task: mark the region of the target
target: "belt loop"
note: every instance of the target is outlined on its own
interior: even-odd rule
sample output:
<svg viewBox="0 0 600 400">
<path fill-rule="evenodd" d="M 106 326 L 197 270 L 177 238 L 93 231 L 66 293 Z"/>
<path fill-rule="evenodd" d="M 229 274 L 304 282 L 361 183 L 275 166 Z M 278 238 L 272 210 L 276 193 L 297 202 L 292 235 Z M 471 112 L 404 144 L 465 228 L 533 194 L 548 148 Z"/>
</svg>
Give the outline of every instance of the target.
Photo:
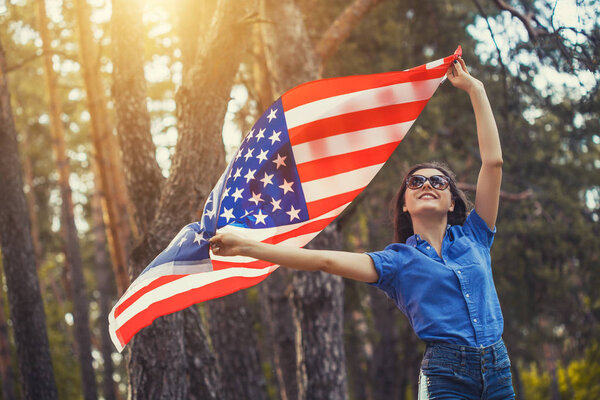
<svg viewBox="0 0 600 400">
<path fill-rule="evenodd" d="M 492 349 L 493 363 L 495 365 L 497 361 L 497 350 L 496 345 L 492 345 L 491 348 Z"/>
<path fill-rule="evenodd" d="M 463 368 L 466 364 L 466 353 L 464 345 L 463 347 L 462 345 L 460 349 L 461 351 L 461 366 L 463 366 Z"/>
</svg>

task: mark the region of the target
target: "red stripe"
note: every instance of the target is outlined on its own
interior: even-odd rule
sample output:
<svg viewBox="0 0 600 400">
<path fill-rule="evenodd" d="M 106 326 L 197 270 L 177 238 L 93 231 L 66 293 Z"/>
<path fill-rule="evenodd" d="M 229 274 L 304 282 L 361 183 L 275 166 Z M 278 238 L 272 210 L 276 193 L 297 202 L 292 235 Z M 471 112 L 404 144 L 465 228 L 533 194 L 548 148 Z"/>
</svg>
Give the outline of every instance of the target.
<svg viewBox="0 0 600 400">
<path fill-rule="evenodd" d="M 307 182 L 374 165 L 384 163 L 397 147 L 399 141 L 398 141 L 361 150 L 318 159 L 297 165 L 298 174 L 302 183 Z"/>
<path fill-rule="evenodd" d="M 366 75 L 353 76 L 337 78 L 333 78 L 314 81 L 303 84 L 289 91 L 282 96 L 282 103 L 285 112 L 301 105 L 330 97 L 376 88 L 408 82 L 420 81 L 443 77 L 445 75 L 448 65 L 445 64 L 427 71 L 423 65 L 422 69 Z"/>
<path fill-rule="evenodd" d="M 263 241 L 263 242 L 273 244 L 281 243 L 281 242 L 290 238 L 316 232 L 319 232 L 327 226 L 330 222 L 334 220 L 336 216 L 333 217 L 321 219 L 314 221 L 309 222 L 291 231 L 276 235 Z"/>
<path fill-rule="evenodd" d="M 414 102 L 394 105 L 359 111 L 336 116 L 322 119 L 293 128 L 289 130 L 290 141 L 292 146 L 319 139 L 344 133 L 352 132 L 376 127 L 385 126 L 415 120 L 418 116 L 425 106 L 428 100 L 424 100 Z"/>
<path fill-rule="evenodd" d="M 259 260 L 254 261 L 250 262 L 232 262 L 212 259 L 211 260 L 214 272 L 215 271 L 231 268 L 239 267 L 243 268 L 262 269 L 275 264 L 270 262 Z"/>
<path fill-rule="evenodd" d="M 348 192 L 326 198 L 321 199 L 311 202 L 307 203 L 308 216 L 321 215 L 339 207 L 352 201 L 364 188 L 360 188 L 353 191 Z"/>
<path fill-rule="evenodd" d="M 133 336 L 143 328 L 149 325 L 158 317 L 178 311 L 188 307 L 194 304 L 230 294 L 236 291 L 255 285 L 265 279 L 268 275 L 250 278 L 244 277 L 233 277 L 222 280 L 194 289 L 181 293 L 175 295 L 166 299 L 153 303 L 130 319 L 117 330 L 116 334 L 123 346 L 128 343 Z"/>
<path fill-rule="evenodd" d="M 162 276 L 156 279 L 146 286 L 139 290 L 129 297 L 118 306 L 115 310 L 114 317 L 118 317 L 121 313 L 142 296 L 150 291 L 163 285 L 184 277 L 188 275 L 186 274 L 184 275 L 172 275 Z"/>
</svg>

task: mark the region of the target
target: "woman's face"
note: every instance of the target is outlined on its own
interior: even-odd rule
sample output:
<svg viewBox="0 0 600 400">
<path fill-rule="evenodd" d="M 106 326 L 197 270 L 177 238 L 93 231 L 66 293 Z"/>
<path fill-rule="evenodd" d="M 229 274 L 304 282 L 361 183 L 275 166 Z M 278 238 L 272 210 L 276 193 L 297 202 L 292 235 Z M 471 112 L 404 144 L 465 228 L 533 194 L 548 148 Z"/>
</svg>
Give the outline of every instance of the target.
<svg viewBox="0 0 600 400">
<path fill-rule="evenodd" d="M 434 188 L 428 179 L 420 188 L 412 189 L 407 186 L 405 190 L 403 212 L 408 211 L 411 217 L 422 215 L 427 215 L 438 214 L 442 216 L 454 210 L 454 202 L 452 199 L 451 191 L 449 186 L 442 190 Z M 429 178 L 435 175 L 445 177 L 442 172 L 433 168 L 424 168 L 416 171 L 411 174 L 412 176 L 416 175 L 420 175 L 424 177 Z"/>
</svg>

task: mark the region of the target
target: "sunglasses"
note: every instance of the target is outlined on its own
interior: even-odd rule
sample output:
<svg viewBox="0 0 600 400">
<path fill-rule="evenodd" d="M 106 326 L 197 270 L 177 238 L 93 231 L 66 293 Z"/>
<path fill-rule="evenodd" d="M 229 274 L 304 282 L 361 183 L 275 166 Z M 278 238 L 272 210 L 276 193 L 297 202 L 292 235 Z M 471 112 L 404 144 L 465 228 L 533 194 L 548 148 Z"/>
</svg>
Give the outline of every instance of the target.
<svg viewBox="0 0 600 400">
<path fill-rule="evenodd" d="M 450 184 L 449 180 L 446 176 L 440 175 L 435 175 L 428 177 L 421 175 L 412 175 L 407 178 L 406 183 L 408 188 L 413 190 L 421 188 L 425 183 L 425 182 L 429 181 L 432 187 L 437 190 L 445 190 Z"/>
</svg>

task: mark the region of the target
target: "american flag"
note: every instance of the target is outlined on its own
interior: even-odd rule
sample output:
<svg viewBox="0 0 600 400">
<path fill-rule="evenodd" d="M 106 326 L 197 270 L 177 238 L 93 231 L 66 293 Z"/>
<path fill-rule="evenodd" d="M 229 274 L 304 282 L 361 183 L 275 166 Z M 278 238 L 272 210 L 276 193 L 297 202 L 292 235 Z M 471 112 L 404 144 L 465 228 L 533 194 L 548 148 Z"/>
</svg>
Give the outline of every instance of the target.
<svg viewBox="0 0 600 400">
<path fill-rule="evenodd" d="M 454 55 L 405 71 L 319 80 L 300 85 L 286 93 L 271 105 L 247 134 L 234 157 L 210 194 L 204 208 L 202 220 L 185 226 L 170 243 L 137 278 L 111 311 L 109 318 L 109 328 L 113 342 L 119 352 L 138 331 L 160 316 L 178 311 L 196 303 L 223 296 L 259 283 L 279 266 L 246 257 L 219 257 L 210 252 L 207 240 L 217 232 L 232 232 L 264 242 L 301 247 L 305 245 L 338 216 L 374 177 L 402 139 L 443 80 L 450 65 L 461 53 L 460 46 Z"/>
</svg>

